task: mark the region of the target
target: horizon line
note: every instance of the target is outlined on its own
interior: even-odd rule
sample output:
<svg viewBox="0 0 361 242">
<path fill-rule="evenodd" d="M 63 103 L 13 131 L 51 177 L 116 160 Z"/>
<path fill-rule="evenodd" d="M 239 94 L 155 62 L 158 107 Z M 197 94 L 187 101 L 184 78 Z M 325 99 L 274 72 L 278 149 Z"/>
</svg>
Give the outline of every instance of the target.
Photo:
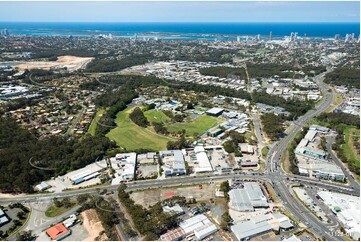
<svg viewBox="0 0 361 242">
<path fill-rule="evenodd" d="M 337 23 L 344 24 L 348 23 L 351 24 L 360 24 L 360 21 L 356 22 L 347 22 L 339 21 L 341 22 L 327 21 L 274 21 L 259 22 L 255 22 L 239 21 L 241 22 L 233 21 L 221 21 L 217 22 L 211 21 L 176 21 L 172 22 L 160 21 L 134 21 L 130 22 L 126 21 L 4 21 L 0 20 L 0 23 L 122 23 L 133 24 L 133 23 L 137 24 L 141 23 L 142 24 L 168 24 L 189 23 L 191 24 L 204 23 L 216 24 L 223 23 L 237 24 L 244 23 L 250 24 L 254 23 L 271 24 L 277 23 L 278 24 L 282 23 L 286 24 L 291 23 L 301 23 L 299 24 L 306 23 L 322 23 L 320 24 L 328 23 L 333 24 Z"/>
</svg>

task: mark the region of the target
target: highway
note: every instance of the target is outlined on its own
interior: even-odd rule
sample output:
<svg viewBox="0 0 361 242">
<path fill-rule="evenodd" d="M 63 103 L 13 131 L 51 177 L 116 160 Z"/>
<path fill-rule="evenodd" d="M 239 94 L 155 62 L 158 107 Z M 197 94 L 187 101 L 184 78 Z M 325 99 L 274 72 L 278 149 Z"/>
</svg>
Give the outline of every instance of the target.
<svg viewBox="0 0 361 242">
<path fill-rule="evenodd" d="M 321 74 L 315 77 L 314 79 L 319 86 L 323 96 L 322 102 L 317 105 L 313 110 L 311 110 L 294 122 L 293 127 L 290 128 L 288 135 L 275 144 L 270 151 L 267 158 L 267 169 L 269 172 L 268 176 L 272 181 L 273 186 L 281 199 L 285 207 L 301 222 L 306 225 L 309 229 L 311 231 L 320 238 L 323 238 L 327 240 L 344 240 L 344 238 L 339 236 L 334 233 L 335 229 L 324 224 L 315 217 L 304 213 L 304 206 L 294 195 L 290 190 L 284 179 L 282 178 L 282 174 L 286 174 L 286 172 L 282 170 L 281 162 L 281 158 L 289 143 L 294 139 L 297 134 L 307 123 L 310 119 L 323 112 L 333 103 L 334 97 L 334 93 L 328 91 L 328 87 L 323 83 L 324 75 L 332 70 L 328 68 L 327 72 Z M 313 183 L 313 185 L 321 187 L 321 184 L 325 189 L 332 190 L 336 190 L 340 192 L 342 190 L 335 188 L 329 189 L 325 182 L 318 181 Z M 349 188 L 348 190 L 359 197 L 359 189 L 355 189 Z M 311 179 L 298 178 L 298 181 L 302 184 Z M 341 187 L 338 184 L 337 187 Z"/>
</svg>

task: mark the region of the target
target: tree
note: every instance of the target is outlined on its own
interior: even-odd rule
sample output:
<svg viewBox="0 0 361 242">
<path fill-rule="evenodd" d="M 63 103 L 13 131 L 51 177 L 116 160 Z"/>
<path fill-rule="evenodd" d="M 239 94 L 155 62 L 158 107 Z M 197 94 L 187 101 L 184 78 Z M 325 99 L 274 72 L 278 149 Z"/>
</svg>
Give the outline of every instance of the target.
<svg viewBox="0 0 361 242">
<path fill-rule="evenodd" d="M 133 111 L 129 116 L 132 121 L 139 126 L 143 127 L 147 127 L 149 124 L 148 120 L 147 119 L 142 111 L 139 107 L 136 107 Z"/>
<path fill-rule="evenodd" d="M 81 204 L 85 202 L 89 199 L 89 195 L 85 194 L 80 194 L 79 196 L 78 194 L 77 201 L 80 205 Z"/>
<path fill-rule="evenodd" d="M 24 220 L 26 216 L 25 212 L 21 211 L 20 210 L 17 214 L 17 217 L 22 220 L 23 218 Z"/>
<path fill-rule="evenodd" d="M 224 192 L 225 194 L 229 192 L 230 188 L 229 183 L 228 181 L 223 181 L 225 182 L 222 182 L 220 186 L 220 190 Z"/>
<path fill-rule="evenodd" d="M 72 206 L 73 204 L 70 199 L 71 198 L 64 198 L 62 201 L 63 206 L 66 208 L 68 208 Z"/>
<path fill-rule="evenodd" d="M 32 231 L 30 230 L 28 231 L 23 231 L 19 232 L 16 236 L 16 240 L 19 241 L 30 241 L 34 240 L 34 236 L 32 235 Z"/>
<path fill-rule="evenodd" d="M 59 207 L 63 206 L 63 205 L 62 201 L 60 201 L 56 198 L 54 198 L 53 201 L 55 207 Z"/>
<path fill-rule="evenodd" d="M 194 109 L 194 107 L 192 103 L 190 101 L 187 105 L 187 109 Z"/>
</svg>

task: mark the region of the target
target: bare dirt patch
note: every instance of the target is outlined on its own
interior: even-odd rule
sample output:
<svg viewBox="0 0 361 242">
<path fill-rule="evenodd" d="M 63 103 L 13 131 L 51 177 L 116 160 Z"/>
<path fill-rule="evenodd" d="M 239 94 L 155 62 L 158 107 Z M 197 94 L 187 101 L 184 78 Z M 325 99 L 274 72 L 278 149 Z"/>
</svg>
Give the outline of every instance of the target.
<svg viewBox="0 0 361 242">
<path fill-rule="evenodd" d="M 211 185 L 202 184 L 202 186 L 199 185 L 187 187 L 173 188 L 167 188 L 156 190 L 147 190 L 138 192 L 134 192 L 129 196 L 134 200 L 136 204 L 140 204 L 146 208 L 166 199 L 172 197 L 168 195 L 174 192 L 174 196 L 183 196 L 188 200 L 194 198 L 198 201 L 208 201 L 212 198 L 215 199 L 215 187 Z"/>
<path fill-rule="evenodd" d="M 83 68 L 92 60 L 95 58 L 91 57 L 86 57 L 66 56 L 62 56 L 58 57 L 57 61 L 38 61 L 26 62 L 21 64 L 15 65 L 15 68 L 17 68 L 21 71 L 25 70 L 26 69 L 43 69 L 48 70 L 54 68 L 62 68 L 66 67 L 68 71 L 74 71 L 78 69 Z"/>
<path fill-rule="evenodd" d="M 83 219 L 83 225 L 89 233 L 89 237 L 84 240 L 85 241 L 94 241 L 96 237 L 99 240 L 103 241 L 108 240 L 108 239 L 105 233 L 101 233 L 105 230 L 104 229 L 98 216 L 95 209 L 90 209 L 81 213 L 81 215 Z M 99 237 L 97 236 L 102 235 Z"/>
</svg>

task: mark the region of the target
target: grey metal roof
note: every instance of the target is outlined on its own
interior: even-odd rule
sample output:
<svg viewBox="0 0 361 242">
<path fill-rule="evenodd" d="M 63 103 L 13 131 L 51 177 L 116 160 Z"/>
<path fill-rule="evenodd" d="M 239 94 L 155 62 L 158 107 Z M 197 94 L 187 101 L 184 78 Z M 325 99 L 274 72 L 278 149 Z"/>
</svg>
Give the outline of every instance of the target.
<svg viewBox="0 0 361 242">
<path fill-rule="evenodd" d="M 237 239 L 242 240 L 248 237 L 252 237 L 265 232 L 272 230 L 272 228 L 269 224 L 268 222 L 261 222 L 257 224 L 256 224 L 251 221 L 246 221 L 248 222 L 239 223 L 235 225 L 231 226 L 231 228 L 232 232 L 236 235 Z"/>
</svg>

